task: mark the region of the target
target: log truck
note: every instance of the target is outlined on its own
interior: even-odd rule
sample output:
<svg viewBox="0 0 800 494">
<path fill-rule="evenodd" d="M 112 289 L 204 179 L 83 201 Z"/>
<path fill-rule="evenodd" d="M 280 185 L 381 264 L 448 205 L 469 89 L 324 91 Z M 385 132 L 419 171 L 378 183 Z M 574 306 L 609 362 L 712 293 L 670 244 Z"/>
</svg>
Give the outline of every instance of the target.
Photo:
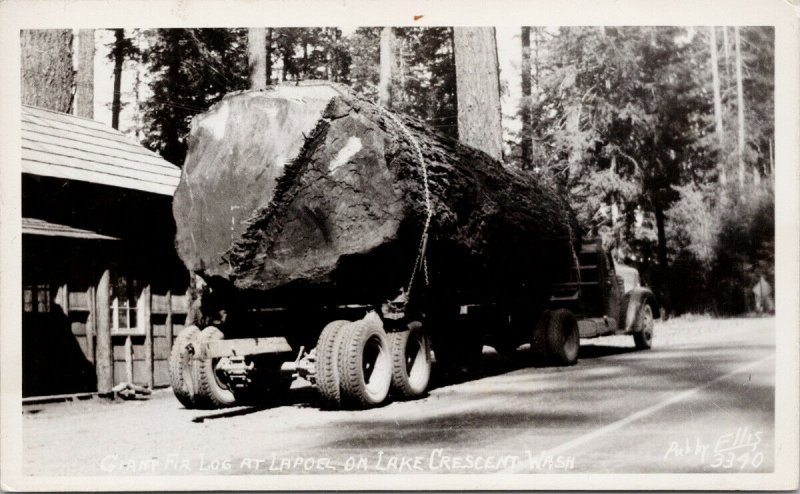
<svg viewBox="0 0 800 494">
<path fill-rule="evenodd" d="M 456 372 L 477 367 L 485 344 L 510 354 L 523 355 L 531 365 L 574 365 L 578 360 L 580 339 L 615 334 L 631 335 L 637 348 L 649 349 L 660 307 L 651 289 L 638 285 L 635 269 L 615 264 L 598 239 L 584 237 L 571 209 L 557 189 L 528 174 L 510 169 L 486 155 L 437 134 L 423 124 L 361 100 L 335 84 L 282 86 L 230 95 L 192 122 L 188 154 L 173 202 L 178 253 L 193 276 L 197 295 L 187 325 L 174 340 L 169 363 L 171 384 L 176 397 L 186 408 L 214 408 L 279 400 L 297 378 L 314 384 L 325 408 L 367 408 L 426 395 L 433 371 Z"/>
</svg>

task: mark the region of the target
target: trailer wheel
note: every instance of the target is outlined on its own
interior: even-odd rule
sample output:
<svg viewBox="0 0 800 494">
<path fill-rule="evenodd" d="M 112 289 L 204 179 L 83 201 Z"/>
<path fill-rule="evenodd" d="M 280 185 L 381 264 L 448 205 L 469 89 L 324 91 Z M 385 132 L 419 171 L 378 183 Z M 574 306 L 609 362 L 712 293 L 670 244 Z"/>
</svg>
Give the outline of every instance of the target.
<svg viewBox="0 0 800 494">
<path fill-rule="evenodd" d="M 545 365 L 549 359 L 548 330 L 550 323 L 551 315 L 551 311 L 544 311 L 538 320 L 534 325 L 531 333 L 530 348 L 530 352 L 531 362 L 535 365 Z"/>
<path fill-rule="evenodd" d="M 170 383 L 173 391 L 176 397 L 185 408 L 190 409 L 195 407 L 195 397 L 197 390 L 197 386 L 194 380 L 192 370 L 192 358 L 194 350 L 193 345 L 200 332 L 197 326 L 192 325 L 185 328 L 178 334 L 173 343 L 169 358 L 169 367 Z"/>
<path fill-rule="evenodd" d="M 547 347 L 550 358 L 555 365 L 567 366 L 576 364 L 578 359 L 579 347 L 579 334 L 577 321 L 573 314 L 568 310 L 564 309 L 558 309 L 550 313 L 547 329 Z"/>
<path fill-rule="evenodd" d="M 384 402 L 388 394 L 392 378 L 392 365 L 391 352 L 386 335 L 379 321 L 368 317 L 346 326 L 339 354 L 339 363 L 341 390 L 344 403 L 358 407 L 365 408 L 376 406 Z"/>
<path fill-rule="evenodd" d="M 388 334 L 391 349 L 392 361 L 392 389 L 403 398 L 408 399 L 416 398 L 424 394 L 430 381 L 432 363 L 431 362 L 430 341 L 421 324 L 415 321 L 409 324 L 408 330 Z"/>
<path fill-rule="evenodd" d="M 636 348 L 641 349 L 648 349 L 652 348 L 652 340 L 654 324 L 654 320 L 651 306 L 647 302 L 643 303 L 639 313 L 637 330 L 633 335 Z"/>
<path fill-rule="evenodd" d="M 220 359 L 204 358 L 195 358 L 193 362 L 194 378 L 197 385 L 196 403 L 199 408 L 221 408 L 230 406 L 235 403 L 235 397 L 232 391 L 222 382 L 217 374 L 215 367 Z M 211 341 L 224 339 L 224 335 L 220 330 L 213 326 L 209 326 L 202 330 L 196 340 L 199 345 Z"/>
<path fill-rule="evenodd" d="M 339 350 L 343 336 L 347 332 L 343 330 L 351 321 L 337 320 L 327 324 L 319 336 L 316 349 L 317 363 L 317 372 L 316 385 L 325 405 L 329 407 L 339 407 L 341 403 L 341 398 L 339 372 Z"/>
</svg>

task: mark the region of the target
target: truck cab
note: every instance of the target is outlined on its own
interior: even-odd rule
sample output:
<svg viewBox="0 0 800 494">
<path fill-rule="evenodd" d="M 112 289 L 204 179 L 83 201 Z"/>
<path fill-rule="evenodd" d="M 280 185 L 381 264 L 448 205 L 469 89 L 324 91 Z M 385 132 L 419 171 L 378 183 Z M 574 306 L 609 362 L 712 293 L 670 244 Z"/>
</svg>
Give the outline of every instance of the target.
<svg viewBox="0 0 800 494">
<path fill-rule="evenodd" d="M 603 248 L 600 238 L 583 241 L 580 252 L 576 252 L 577 266 L 573 269 L 569 280 L 553 285 L 550 300 L 550 310 L 567 309 L 577 318 L 580 338 L 589 338 L 617 334 L 633 334 L 637 347 L 645 349 L 651 346 L 653 320 L 660 317 L 660 307 L 654 294 L 649 288 L 641 286 L 639 274 L 635 268 L 615 262 L 608 251 Z"/>
</svg>

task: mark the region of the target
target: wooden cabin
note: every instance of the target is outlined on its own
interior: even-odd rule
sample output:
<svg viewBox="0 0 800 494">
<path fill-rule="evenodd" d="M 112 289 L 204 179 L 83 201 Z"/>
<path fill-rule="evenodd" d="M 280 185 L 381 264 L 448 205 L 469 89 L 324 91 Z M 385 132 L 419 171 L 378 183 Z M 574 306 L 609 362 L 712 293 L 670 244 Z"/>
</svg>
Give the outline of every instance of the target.
<svg viewBox="0 0 800 494">
<path fill-rule="evenodd" d="M 188 308 L 188 274 L 174 250 L 175 227 L 171 207 L 172 198 L 181 170 L 116 130 L 93 120 L 23 105 L 21 121 L 22 141 L 22 227 L 23 397 L 88 392 L 109 392 L 114 385 L 125 382 L 154 387 L 168 384 L 168 356 L 173 338 L 183 326 Z"/>
</svg>

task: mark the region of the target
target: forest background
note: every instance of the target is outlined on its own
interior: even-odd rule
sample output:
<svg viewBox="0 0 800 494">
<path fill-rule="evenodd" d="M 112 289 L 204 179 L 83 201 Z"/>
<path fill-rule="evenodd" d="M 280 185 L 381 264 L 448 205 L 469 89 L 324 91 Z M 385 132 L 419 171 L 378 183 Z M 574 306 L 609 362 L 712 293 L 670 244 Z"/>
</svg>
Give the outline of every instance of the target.
<svg viewBox="0 0 800 494">
<path fill-rule="evenodd" d="M 499 45 L 509 66 L 500 67 L 500 91 L 514 108 L 505 107 L 503 162 L 556 184 L 568 196 L 587 232 L 597 233 L 618 260 L 639 268 L 644 282 L 652 286 L 670 314 L 705 312 L 721 315 L 741 314 L 754 310 L 751 288 L 762 276 L 774 287 L 774 30 L 770 27 L 523 27 Z M 72 113 L 81 100 L 92 99 L 97 115 L 109 114 L 110 122 L 178 166 L 183 164 L 190 121 L 228 93 L 249 88 L 253 48 L 265 52 L 267 84 L 326 78 L 346 85 L 365 98 L 377 101 L 390 73 L 391 109 L 423 120 L 435 131 L 458 139 L 456 61 L 452 28 L 264 28 L 257 39 L 249 29 L 80 30 L 23 31 L 23 47 L 49 56 L 23 58 L 23 77 L 46 65 L 63 91 L 38 91 L 36 98 L 49 93 L 50 102 L 23 95 L 23 102 Z M 73 58 L 90 57 L 111 67 L 110 85 L 72 69 Z M 391 63 L 382 80 L 381 64 Z"/>
</svg>

